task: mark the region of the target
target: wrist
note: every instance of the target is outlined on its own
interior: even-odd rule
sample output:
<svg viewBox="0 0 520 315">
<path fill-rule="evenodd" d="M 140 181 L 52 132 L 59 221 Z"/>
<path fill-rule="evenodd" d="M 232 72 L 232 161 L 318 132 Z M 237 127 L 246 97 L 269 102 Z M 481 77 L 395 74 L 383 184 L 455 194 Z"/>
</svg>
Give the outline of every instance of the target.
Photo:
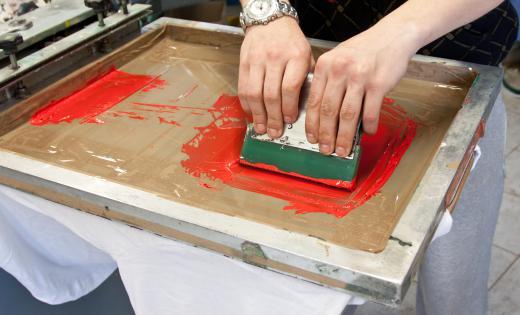
<svg viewBox="0 0 520 315">
<path fill-rule="evenodd" d="M 388 43 L 392 45 L 397 45 L 407 53 L 410 58 L 422 47 L 426 44 L 425 40 L 428 36 L 417 21 L 410 19 L 402 19 L 398 21 L 389 16 L 381 20 L 368 31 L 375 31 L 380 39 L 379 40 L 383 39 Z"/>
<path fill-rule="evenodd" d="M 298 21 L 297 21 L 293 18 L 289 16 L 283 16 L 274 20 L 267 24 L 260 24 L 248 26 L 244 32 L 246 36 L 252 32 L 256 32 L 256 30 L 266 29 L 270 29 L 270 32 L 272 32 L 272 28 L 274 27 L 278 29 L 284 29 L 296 26 L 297 27 L 299 27 Z"/>
<path fill-rule="evenodd" d="M 240 23 L 244 31 L 244 32 L 250 27 L 254 25 L 265 25 L 270 23 L 283 17 L 289 17 L 297 21 L 298 21 L 298 15 L 295 9 L 289 2 L 278 0 L 251 0 L 244 7 L 240 15 Z"/>
</svg>

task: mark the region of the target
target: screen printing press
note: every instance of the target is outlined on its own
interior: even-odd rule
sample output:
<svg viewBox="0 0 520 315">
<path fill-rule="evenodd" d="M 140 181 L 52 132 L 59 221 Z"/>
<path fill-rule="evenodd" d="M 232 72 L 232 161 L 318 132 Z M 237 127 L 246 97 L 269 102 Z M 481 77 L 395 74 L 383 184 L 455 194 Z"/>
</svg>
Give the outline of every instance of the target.
<svg viewBox="0 0 520 315">
<path fill-rule="evenodd" d="M 313 196 L 314 184 L 299 184 L 280 175 L 260 179 L 254 172 L 223 167 L 222 150 L 233 155 L 245 129 L 245 119 L 236 97 L 239 51 L 243 34 L 239 28 L 163 17 L 140 30 L 138 22 L 148 13 L 148 5 L 128 5 L 128 13 L 119 12 L 104 18 L 103 27 L 97 21 L 37 51 L 19 55 L 20 43 L 11 44 L 5 53 L 14 58 L 0 70 L 2 97 L 0 105 L 0 183 L 99 216 L 119 221 L 191 245 L 212 251 L 265 269 L 295 277 L 383 304 L 396 305 L 401 303 L 444 212 L 454 208 L 471 167 L 475 149 L 499 90 L 502 73 L 498 68 L 422 56 L 414 57 L 404 78 L 388 96 L 387 102 L 398 105 L 399 111 L 388 113 L 395 118 L 405 114 L 417 123 L 413 128 L 415 137 L 393 173 L 373 197 L 354 207 L 345 208 L 356 196 L 331 188 Z M 310 39 L 316 57 L 336 44 Z M 86 104 L 96 100 L 107 106 L 101 111 Z M 321 202 L 310 201 L 305 196 L 317 197 Z M 87 112 L 77 113 L 83 103 Z"/>
</svg>

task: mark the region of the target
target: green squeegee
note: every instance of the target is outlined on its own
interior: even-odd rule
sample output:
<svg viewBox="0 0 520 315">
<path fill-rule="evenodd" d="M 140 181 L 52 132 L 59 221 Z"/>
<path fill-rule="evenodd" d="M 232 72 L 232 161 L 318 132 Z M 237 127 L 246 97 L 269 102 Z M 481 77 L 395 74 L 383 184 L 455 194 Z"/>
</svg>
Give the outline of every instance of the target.
<svg viewBox="0 0 520 315">
<path fill-rule="evenodd" d="M 302 178 L 341 188 L 350 189 L 354 188 L 361 152 L 360 143 L 360 126 L 358 126 L 351 154 L 345 158 L 334 155 L 324 155 L 320 153 L 318 144 L 312 144 L 307 141 L 305 134 L 305 106 L 313 74 L 309 74 L 300 94 L 300 114 L 297 122 L 285 126 L 283 136 L 278 139 L 272 139 L 265 135 L 256 134 L 251 123 L 248 126 L 239 163 Z"/>
</svg>

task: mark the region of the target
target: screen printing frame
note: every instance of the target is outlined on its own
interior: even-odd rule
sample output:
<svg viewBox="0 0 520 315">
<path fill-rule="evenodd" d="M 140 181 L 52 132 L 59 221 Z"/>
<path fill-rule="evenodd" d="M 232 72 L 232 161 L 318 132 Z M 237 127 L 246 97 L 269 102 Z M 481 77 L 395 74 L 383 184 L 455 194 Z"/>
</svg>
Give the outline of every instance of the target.
<svg viewBox="0 0 520 315">
<path fill-rule="evenodd" d="M 391 241 L 381 253 L 373 253 L 345 248 L 312 236 L 292 232 L 248 220 L 198 208 L 159 197 L 155 194 L 103 179 L 0 150 L 0 183 L 5 184 L 84 211 L 131 225 L 192 245 L 210 250 L 260 267 L 306 280 L 384 304 L 393 305 L 401 303 L 443 213 L 455 204 L 457 193 L 463 185 L 474 148 L 483 131 L 485 124 L 499 91 L 502 73 L 498 68 L 416 55 L 410 65 L 408 74 L 429 76 L 448 67 L 453 70 L 450 74 L 457 80 L 457 69 L 469 70 L 475 74 L 463 107 L 459 110 L 432 161 L 394 230 L 392 236 L 407 243 Z M 240 28 L 168 18 L 161 18 L 145 28 L 144 33 L 152 31 L 165 25 L 241 35 Z M 335 43 L 316 40 L 311 40 L 312 45 L 326 49 L 333 47 Z"/>
</svg>

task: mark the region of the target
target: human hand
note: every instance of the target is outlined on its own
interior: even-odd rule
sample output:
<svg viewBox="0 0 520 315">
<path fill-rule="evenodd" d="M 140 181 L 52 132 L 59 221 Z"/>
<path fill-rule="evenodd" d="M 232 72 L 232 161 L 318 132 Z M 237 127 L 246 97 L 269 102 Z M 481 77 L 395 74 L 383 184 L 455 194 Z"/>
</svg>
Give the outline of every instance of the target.
<svg viewBox="0 0 520 315">
<path fill-rule="evenodd" d="M 358 118 L 362 115 L 363 128 L 366 133 L 373 134 L 377 131 L 381 104 L 385 95 L 394 87 L 405 73 L 409 60 L 418 47 L 415 40 L 408 34 L 391 34 L 388 27 L 379 28 L 376 26 L 340 44 L 336 47 L 318 58 L 315 69 L 307 106 L 306 119 L 306 130 L 308 142 L 319 143 L 321 153 L 329 155 L 335 152 L 339 156 L 345 157 L 351 153 L 353 139 L 356 133 Z"/>
<path fill-rule="evenodd" d="M 281 17 L 265 25 L 256 25 L 248 28 L 241 48 L 239 73 L 238 94 L 243 108 L 245 112 L 252 115 L 253 119 L 255 132 L 262 134 L 267 133 L 272 138 L 277 138 L 282 135 L 284 123 L 293 123 L 298 118 L 298 105 L 300 90 L 313 61 L 310 45 L 299 27 L 297 21 L 290 17 Z"/>
</svg>

